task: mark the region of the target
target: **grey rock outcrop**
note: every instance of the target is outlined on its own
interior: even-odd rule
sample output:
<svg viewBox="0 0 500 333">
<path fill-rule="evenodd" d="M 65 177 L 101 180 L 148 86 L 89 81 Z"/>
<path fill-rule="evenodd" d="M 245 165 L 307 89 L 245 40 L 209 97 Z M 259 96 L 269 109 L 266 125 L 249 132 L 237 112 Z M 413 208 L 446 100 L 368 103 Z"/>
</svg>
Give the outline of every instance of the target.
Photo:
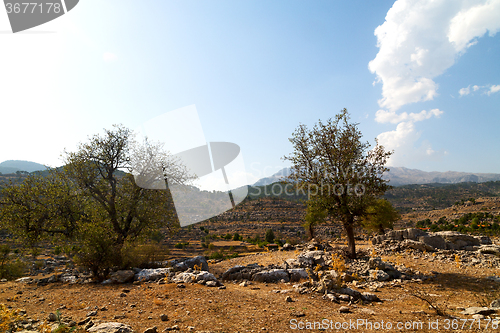
<svg viewBox="0 0 500 333">
<path fill-rule="evenodd" d="M 104 284 L 108 284 L 115 283 L 120 284 L 129 282 L 133 280 L 135 275 L 134 271 L 130 270 L 120 270 L 110 274 L 110 278 L 102 283 Z"/>
<path fill-rule="evenodd" d="M 97 325 L 96 325 L 88 329 L 88 332 L 95 333 L 134 333 L 134 332 L 130 326 L 121 323 L 115 322 L 106 322 L 108 323 L 104 323 Z"/>
<path fill-rule="evenodd" d="M 390 246 L 395 249 L 401 249 L 408 248 L 423 251 L 450 250 L 477 250 L 481 244 L 492 244 L 491 239 L 486 236 L 472 236 L 453 231 L 443 231 L 432 233 L 428 233 L 422 230 L 413 228 L 403 230 L 392 230 L 383 235 L 379 235 L 372 238 L 372 244 L 376 246 L 383 247 Z"/>
<path fill-rule="evenodd" d="M 258 282 L 275 283 L 284 280 L 284 282 L 288 282 L 290 281 L 290 277 L 287 270 L 283 269 L 274 269 L 270 270 L 267 270 L 261 271 L 253 275 L 252 280 Z"/>
<path fill-rule="evenodd" d="M 148 281 L 153 280 L 151 281 L 157 280 L 163 278 L 167 276 L 171 270 L 171 268 L 157 268 L 155 269 L 144 269 L 140 271 L 136 274 L 135 275 L 134 279 L 138 281 Z"/>
</svg>

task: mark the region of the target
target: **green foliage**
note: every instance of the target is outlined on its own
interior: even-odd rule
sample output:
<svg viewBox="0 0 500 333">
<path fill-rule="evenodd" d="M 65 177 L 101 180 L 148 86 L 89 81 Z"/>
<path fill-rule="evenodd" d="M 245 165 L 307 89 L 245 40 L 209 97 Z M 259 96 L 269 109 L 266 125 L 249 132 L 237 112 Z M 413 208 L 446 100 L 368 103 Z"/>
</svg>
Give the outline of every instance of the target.
<svg viewBox="0 0 500 333">
<path fill-rule="evenodd" d="M 305 218 L 304 216 L 305 221 L 302 225 L 308 233 L 310 239 L 314 238 L 314 228 L 319 224 L 324 222 L 328 214 L 327 210 L 323 206 L 318 198 L 314 199 L 307 200 L 307 206 L 306 213 Z"/>
<path fill-rule="evenodd" d="M 209 259 L 221 259 L 223 260 L 235 258 L 239 256 L 239 254 L 237 253 L 233 253 L 229 255 L 225 255 L 222 251 L 215 251 L 211 253 L 208 256 Z"/>
<path fill-rule="evenodd" d="M 371 231 L 381 233 L 379 234 L 384 234 L 384 229 L 388 228 L 393 230 L 393 224 L 401 218 L 400 214 L 394 209 L 390 202 L 384 199 L 377 199 L 366 209 L 366 213 L 362 219 L 362 223 L 363 227 Z"/>
<path fill-rule="evenodd" d="M 189 246 L 189 242 L 181 242 L 174 245 L 174 247 L 178 249 L 183 249 L 188 246 Z"/>
<path fill-rule="evenodd" d="M 211 253 L 209 257 L 209 259 L 222 259 L 224 258 L 224 254 L 223 253 L 219 251 L 214 251 L 216 252 Z"/>
<path fill-rule="evenodd" d="M 272 229 L 268 229 L 266 232 L 265 237 L 265 241 L 269 243 L 273 243 L 275 238 L 275 237 L 274 233 Z"/>
<path fill-rule="evenodd" d="M 245 240 L 245 242 L 256 245 L 260 248 L 261 248 L 268 244 L 269 242 L 261 240 L 260 236 L 259 235 L 255 235 L 253 238 L 249 237 Z"/>
<path fill-rule="evenodd" d="M 101 280 L 105 279 L 108 273 L 113 266 L 121 266 L 122 261 L 121 254 L 122 245 L 117 245 L 117 241 L 113 238 L 117 237 L 105 226 L 101 225 L 87 225 L 81 241 L 81 248 L 75 259 L 76 264 L 89 269 L 97 279 Z"/>
<path fill-rule="evenodd" d="M 74 239 L 80 223 L 88 219 L 85 213 L 80 207 L 85 204 L 74 190 L 74 185 L 66 175 L 57 170 L 50 170 L 48 174 L 44 177 L 37 175 L 31 175 L 25 178 L 23 182 L 19 184 L 9 183 L 2 191 L 2 208 L 0 212 L 2 224 L 21 240 L 26 247 L 34 248 L 41 240 L 52 240 L 62 237 L 68 239 Z"/>
<path fill-rule="evenodd" d="M 384 198 L 388 199 L 401 213 L 409 212 L 416 208 L 430 209 L 432 207 L 439 209 L 443 209 L 453 205 L 462 205 L 472 198 L 500 196 L 500 180 L 495 182 L 473 183 L 445 184 L 440 184 L 436 183 L 421 185 L 407 185 L 395 187 L 386 192 Z"/>
<path fill-rule="evenodd" d="M 325 122 L 319 121 L 311 130 L 304 125 L 299 125 L 290 139 L 294 149 L 293 153 L 283 158 L 292 163 L 290 179 L 292 184 L 309 195 L 309 199 L 314 198 L 320 199 L 331 217 L 341 222 L 347 234 L 349 251 L 352 258 L 356 257 L 354 234 L 354 229 L 357 219 L 365 214 L 365 210 L 371 203 L 374 198 L 384 194 L 390 187 L 382 177 L 383 173 L 388 170 L 385 165 L 392 152 L 387 152 L 377 143 L 373 149 L 369 150 L 370 146 L 368 142 L 362 142 L 362 136 L 356 123 L 350 123 L 350 116 L 345 108 L 333 119 L 329 119 Z"/>
<path fill-rule="evenodd" d="M 477 212 L 473 213 L 469 213 L 465 214 L 458 219 L 454 219 L 453 221 L 447 221 L 446 218 L 442 217 L 437 221 L 433 222 L 429 219 L 421 220 L 416 223 L 417 228 L 428 229 L 431 231 L 456 231 L 464 233 L 469 232 L 478 232 L 483 234 L 494 235 L 500 234 L 500 226 L 498 223 L 499 216 L 494 216 L 493 214 L 485 212 Z"/>
<path fill-rule="evenodd" d="M 157 230 L 151 230 L 149 233 L 149 239 L 154 242 L 157 243 L 159 243 L 164 240 L 165 236 L 161 231 Z"/>
<path fill-rule="evenodd" d="M 69 333 L 73 332 L 77 329 L 76 325 L 75 327 L 70 327 L 61 321 L 61 312 L 58 310 L 57 309 L 55 314 L 56 318 L 56 322 L 58 326 L 50 332 L 53 333 Z"/>
<path fill-rule="evenodd" d="M 233 238 L 234 241 L 242 241 L 243 239 L 244 238 L 237 233 L 234 233 Z"/>
<path fill-rule="evenodd" d="M 16 278 L 21 277 L 26 269 L 26 265 L 18 259 L 13 262 L 10 257 L 11 250 L 9 246 L 4 244 L 5 245 L 0 245 L 0 279 L 12 279 Z"/>
<path fill-rule="evenodd" d="M 228 233 L 224 236 L 222 237 L 227 240 L 231 240 L 233 236 L 229 233 Z"/>
<path fill-rule="evenodd" d="M 55 246 L 53 251 L 54 253 L 54 255 L 60 255 L 62 252 L 62 250 L 60 246 Z"/>
<path fill-rule="evenodd" d="M 121 262 L 122 268 L 132 267 L 145 268 L 153 268 L 157 267 L 157 263 L 165 260 L 167 255 L 169 254 L 169 250 L 163 246 L 157 243 L 142 244 L 138 242 L 125 243 L 121 251 Z"/>
</svg>

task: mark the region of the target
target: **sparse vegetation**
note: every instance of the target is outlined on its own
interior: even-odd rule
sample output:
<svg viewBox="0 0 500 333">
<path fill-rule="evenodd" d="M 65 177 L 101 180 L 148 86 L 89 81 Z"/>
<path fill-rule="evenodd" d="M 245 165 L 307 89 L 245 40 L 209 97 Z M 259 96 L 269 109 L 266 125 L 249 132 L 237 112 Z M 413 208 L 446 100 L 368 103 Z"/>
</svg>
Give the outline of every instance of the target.
<svg viewBox="0 0 500 333">
<path fill-rule="evenodd" d="M 380 234 L 384 234 L 384 229 L 393 229 L 394 223 L 395 222 L 400 219 L 400 215 L 393 207 L 390 202 L 385 199 L 377 199 L 366 209 L 366 213 L 362 219 L 362 224 L 364 228 L 373 232 L 377 232 Z"/>
<path fill-rule="evenodd" d="M 352 258 L 356 258 L 354 231 L 357 219 L 365 215 L 367 208 L 375 197 L 383 195 L 390 187 L 382 177 L 383 173 L 388 170 L 385 165 L 392 152 L 386 152 L 383 147 L 377 144 L 373 149 L 369 150 L 369 143 L 360 141 L 362 136 L 356 123 L 349 123 L 350 117 L 345 108 L 333 119 L 329 119 L 324 123 L 320 121 L 310 130 L 304 125 L 300 125 L 289 139 L 294 148 L 293 153 L 283 158 L 292 162 L 291 173 L 288 180 L 299 189 L 307 190 L 310 197 L 317 199 L 332 219 L 340 221 L 347 235 L 349 253 Z"/>
</svg>

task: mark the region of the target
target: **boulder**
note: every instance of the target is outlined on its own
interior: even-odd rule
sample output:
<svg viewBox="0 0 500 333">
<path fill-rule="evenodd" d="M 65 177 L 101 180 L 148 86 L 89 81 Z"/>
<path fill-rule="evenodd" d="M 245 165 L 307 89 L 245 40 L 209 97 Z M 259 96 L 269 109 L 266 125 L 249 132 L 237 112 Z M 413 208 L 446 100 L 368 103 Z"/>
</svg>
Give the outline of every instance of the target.
<svg viewBox="0 0 500 333">
<path fill-rule="evenodd" d="M 384 270 L 385 268 L 385 264 L 380 257 L 374 257 L 369 259 L 368 264 L 369 268 L 373 270 L 373 269 L 378 270 Z"/>
<path fill-rule="evenodd" d="M 204 256 L 196 256 L 198 257 L 191 258 L 184 261 L 184 264 L 189 268 L 191 268 L 195 270 L 206 271 L 208 271 L 208 264 Z M 195 267 L 196 265 L 196 269 Z"/>
<path fill-rule="evenodd" d="M 106 322 L 108 323 L 104 323 L 97 325 L 96 325 L 88 329 L 88 332 L 101 333 L 134 333 L 134 332 L 130 326 L 121 323 L 115 322 Z"/>
<path fill-rule="evenodd" d="M 234 278 L 237 272 L 238 273 L 246 266 L 239 265 L 235 265 L 237 266 L 234 266 L 225 271 L 222 275 L 222 280 L 237 280 L 237 278 Z M 239 275 L 241 279 L 241 272 Z"/>
<path fill-rule="evenodd" d="M 241 279 L 251 280 L 254 274 L 264 269 L 263 268 L 257 264 L 249 264 L 251 265 L 244 266 L 238 265 L 231 268 L 222 274 L 222 280 L 243 280 Z"/>
<path fill-rule="evenodd" d="M 376 302 L 380 301 L 380 300 L 377 295 L 376 295 L 372 293 L 367 292 L 363 292 L 361 295 L 361 299 L 366 302 Z"/>
<path fill-rule="evenodd" d="M 404 239 L 408 238 L 408 234 L 407 230 L 391 230 L 385 234 L 386 238 L 386 239 L 390 239 L 394 240 L 401 241 Z"/>
<path fill-rule="evenodd" d="M 220 285 L 219 281 L 217 279 L 213 274 L 206 271 L 197 271 L 193 272 L 181 272 L 177 273 L 173 278 L 172 276 L 172 281 L 176 283 L 198 283 L 205 284 L 210 281 L 211 281 L 215 282 L 215 286 Z"/>
<path fill-rule="evenodd" d="M 181 273 L 177 273 L 173 278 L 172 276 L 172 281 L 176 283 L 189 283 L 196 282 L 196 275 L 192 273 L 188 272 L 179 272 Z"/>
<path fill-rule="evenodd" d="M 419 237 L 419 241 L 435 249 L 440 249 L 444 250 L 447 249 L 447 245 L 445 239 L 438 235 L 430 235 L 428 236 L 423 236 Z"/>
<path fill-rule="evenodd" d="M 325 259 L 324 254 L 326 254 L 322 251 L 318 250 L 316 251 L 308 251 L 301 254 L 297 257 L 298 262 L 299 260 L 300 267 L 304 267 L 302 268 L 309 267 L 319 265 L 323 266 L 325 263 Z"/>
<path fill-rule="evenodd" d="M 77 282 L 77 277 L 72 275 L 64 275 L 60 277 L 60 281 L 63 283 L 76 284 Z"/>
<path fill-rule="evenodd" d="M 270 269 L 272 270 L 268 270 L 257 272 L 259 273 L 254 274 L 252 279 L 253 281 L 271 283 L 279 282 L 283 279 L 286 283 L 290 281 L 290 279 L 289 275 L 287 271 L 283 269 Z"/>
<path fill-rule="evenodd" d="M 389 274 L 388 274 L 382 270 L 369 270 L 369 277 L 377 281 L 386 281 L 390 279 L 390 278 Z"/>
<path fill-rule="evenodd" d="M 21 277 L 23 278 L 19 278 L 15 280 L 16 282 L 23 283 L 28 283 L 32 282 L 33 279 L 30 277 Z"/>
<path fill-rule="evenodd" d="M 425 231 L 418 229 L 414 228 L 410 228 L 406 230 L 407 232 L 407 239 L 413 240 L 417 241 L 419 238 L 420 237 L 429 235 Z"/>
<path fill-rule="evenodd" d="M 399 244 L 403 247 L 422 251 L 432 251 L 436 250 L 431 246 L 420 242 L 409 239 L 407 239 L 403 241 Z"/>
<path fill-rule="evenodd" d="M 301 280 L 302 279 L 307 279 L 309 278 L 308 274 L 306 270 L 301 268 L 297 268 L 295 269 L 289 269 L 287 270 L 289 274 L 291 283 L 292 282 L 297 282 Z"/>
<path fill-rule="evenodd" d="M 217 281 L 217 279 L 213 274 L 208 272 L 209 271 L 202 271 L 197 274 L 196 275 L 195 280 L 198 281 Z"/>
<path fill-rule="evenodd" d="M 441 231 L 433 234 L 441 237 L 447 242 L 452 244 L 448 244 L 448 249 L 459 250 L 464 248 L 468 246 L 480 246 L 480 239 L 469 235 L 464 234 L 454 231 Z"/>
<path fill-rule="evenodd" d="M 496 310 L 488 308 L 489 307 L 470 307 L 461 312 L 461 314 L 468 315 L 476 315 L 474 314 L 488 315 L 496 312 Z"/>
<path fill-rule="evenodd" d="M 337 293 L 351 296 L 354 300 L 360 299 L 362 295 L 360 292 L 353 289 L 346 287 L 348 288 L 341 288 L 337 290 Z"/>
<path fill-rule="evenodd" d="M 134 279 L 138 281 L 144 281 L 157 280 L 163 278 L 168 275 L 171 270 L 170 268 L 157 268 L 155 269 L 144 269 L 135 275 Z"/>
<path fill-rule="evenodd" d="M 487 236 L 472 236 L 479 240 L 480 245 L 489 245 L 493 244 L 491 239 Z"/>
<path fill-rule="evenodd" d="M 133 280 L 135 275 L 134 271 L 130 270 L 119 270 L 110 274 L 110 279 L 112 283 L 116 283 L 120 284 L 129 282 Z"/>
<path fill-rule="evenodd" d="M 479 248 L 478 252 L 482 254 L 491 254 L 495 255 L 500 256 L 500 246 L 494 245 L 484 245 Z"/>
</svg>

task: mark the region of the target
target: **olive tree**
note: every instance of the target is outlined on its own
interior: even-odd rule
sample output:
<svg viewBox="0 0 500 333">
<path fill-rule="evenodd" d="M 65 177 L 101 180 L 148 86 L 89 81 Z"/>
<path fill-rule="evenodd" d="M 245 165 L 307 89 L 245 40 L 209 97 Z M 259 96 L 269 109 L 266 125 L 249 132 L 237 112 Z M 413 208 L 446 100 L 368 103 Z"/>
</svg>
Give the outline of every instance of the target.
<svg viewBox="0 0 500 333">
<path fill-rule="evenodd" d="M 76 152 L 65 152 L 65 172 L 74 182 L 79 192 L 93 204 L 93 210 L 94 221 L 100 221 L 102 227 L 111 230 L 112 240 L 119 248 L 125 241 L 135 239 L 152 230 L 164 227 L 174 230 L 178 225 L 174 207 L 169 191 L 146 189 L 135 184 L 133 163 L 138 164 L 139 155 L 149 151 L 154 153 L 155 163 L 163 167 L 162 174 L 165 184 L 167 176 L 181 183 L 186 180 L 184 168 L 174 162 L 172 158 L 158 145 L 136 143 L 132 130 L 116 124 L 112 130 L 105 130 L 105 135 L 95 135 L 89 139 L 87 143 L 80 144 Z M 154 162 L 148 161 L 149 165 Z"/>
<path fill-rule="evenodd" d="M 399 213 L 392 205 L 388 200 L 384 199 L 377 199 L 367 207 L 365 216 L 363 216 L 362 221 L 363 227 L 371 231 L 376 232 L 380 234 L 384 234 L 384 229 L 388 228 L 391 229 L 393 228 L 393 224 L 401 217 Z"/>
<path fill-rule="evenodd" d="M 30 175 L 20 183 L 7 183 L 2 190 L 0 202 L 0 218 L 2 226 L 9 230 L 19 238 L 27 247 L 34 249 L 41 240 L 57 237 L 62 237 L 68 239 L 74 239 L 82 222 L 88 220 L 86 212 L 80 208 L 84 204 L 68 178 L 58 170 L 52 169 L 47 174 L 39 175 Z"/>
<path fill-rule="evenodd" d="M 354 229 L 360 218 L 365 215 L 367 208 L 374 198 L 383 194 L 389 187 L 386 180 L 382 179 L 383 173 L 388 170 L 385 165 L 392 152 L 387 152 L 378 142 L 371 150 L 369 143 L 362 141 L 362 135 L 358 128 L 356 123 L 351 123 L 348 111 L 344 108 L 340 113 L 324 122 L 320 121 L 310 129 L 301 123 L 289 140 L 293 146 L 293 152 L 284 158 L 292 163 L 289 179 L 300 189 L 307 192 L 310 199 L 314 199 L 320 202 L 332 220 L 340 220 L 347 234 L 349 254 L 352 258 L 356 257 L 354 234 Z"/>
<path fill-rule="evenodd" d="M 306 213 L 304 218 L 305 222 L 301 225 L 305 228 L 309 235 L 309 239 L 314 239 L 314 228 L 319 224 L 324 222 L 328 214 L 328 213 L 319 200 L 311 199 L 307 201 L 307 206 Z"/>
</svg>

